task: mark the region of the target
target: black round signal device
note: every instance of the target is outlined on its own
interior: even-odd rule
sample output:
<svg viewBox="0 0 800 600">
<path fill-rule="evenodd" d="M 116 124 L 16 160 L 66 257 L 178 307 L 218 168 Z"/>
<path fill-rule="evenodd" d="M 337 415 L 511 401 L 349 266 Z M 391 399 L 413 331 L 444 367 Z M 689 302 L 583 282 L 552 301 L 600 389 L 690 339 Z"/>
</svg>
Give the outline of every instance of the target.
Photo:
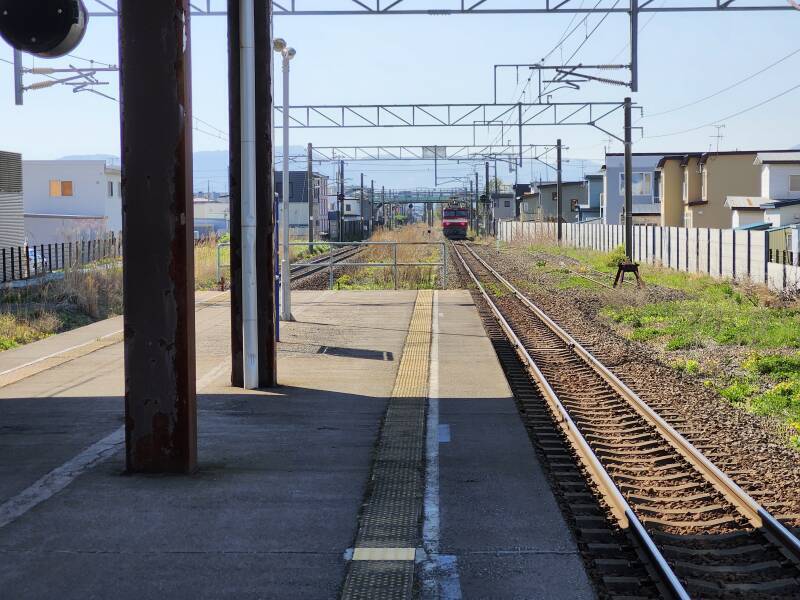
<svg viewBox="0 0 800 600">
<path fill-rule="evenodd" d="M 14 48 L 44 58 L 54 58 L 65 55 L 75 49 L 83 39 L 88 23 L 88 14 L 82 0 L 0 0 L 0 36 Z"/>
</svg>

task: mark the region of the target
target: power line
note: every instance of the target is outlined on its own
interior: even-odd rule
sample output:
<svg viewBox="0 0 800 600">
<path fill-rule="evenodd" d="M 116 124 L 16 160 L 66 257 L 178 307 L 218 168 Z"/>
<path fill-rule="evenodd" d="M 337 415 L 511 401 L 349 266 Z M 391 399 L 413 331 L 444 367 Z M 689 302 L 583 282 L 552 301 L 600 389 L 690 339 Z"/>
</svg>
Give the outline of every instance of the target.
<svg viewBox="0 0 800 600">
<path fill-rule="evenodd" d="M 785 56 L 754 73 L 716 92 L 683 105 L 667 110 L 642 116 L 639 120 L 647 118 L 659 116 L 672 113 L 695 105 L 720 95 L 735 88 L 744 83 L 753 79 L 792 57 L 800 52 L 800 47 Z"/>
<path fill-rule="evenodd" d="M 722 121 L 726 121 L 756 109 L 786 95 L 799 88 L 800 88 L 800 83 L 790 88 L 763 101 L 735 113 L 714 120 L 708 123 L 695 127 L 680 131 L 664 134 L 652 135 L 644 136 L 645 139 L 650 139 L 668 137 L 688 133 L 716 125 Z"/>
</svg>

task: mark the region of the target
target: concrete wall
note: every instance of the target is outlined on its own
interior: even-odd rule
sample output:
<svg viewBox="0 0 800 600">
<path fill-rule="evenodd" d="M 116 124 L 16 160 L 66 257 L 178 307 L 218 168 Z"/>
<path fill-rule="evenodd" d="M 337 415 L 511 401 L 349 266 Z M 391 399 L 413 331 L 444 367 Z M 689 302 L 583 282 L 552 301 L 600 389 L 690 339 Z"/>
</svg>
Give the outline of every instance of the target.
<svg viewBox="0 0 800 600">
<path fill-rule="evenodd" d="M 109 228 L 108 219 L 104 217 L 78 217 L 59 215 L 29 215 L 25 214 L 25 231 L 27 243 L 31 245 L 36 245 L 67 242 L 81 240 L 97 239 L 115 230 Z"/>
<path fill-rule="evenodd" d="M 726 229 L 643 226 L 635 225 L 633 234 L 634 260 L 640 263 L 654 264 L 686 272 L 706 274 L 717 279 L 732 278 L 768 285 L 774 289 L 800 288 L 800 267 L 769 262 L 769 237 L 766 231 L 741 231 Z M 606 225 L 597 223 L 563 225 L 563 245 L 608 252 L 624 243 L 624 228 L 620 225 Z M 557 228 L 555 223 L 504 221 L 498 225 L 498 235 L 502 241 L 510 243 L 556 243 Z"/>
</svg>

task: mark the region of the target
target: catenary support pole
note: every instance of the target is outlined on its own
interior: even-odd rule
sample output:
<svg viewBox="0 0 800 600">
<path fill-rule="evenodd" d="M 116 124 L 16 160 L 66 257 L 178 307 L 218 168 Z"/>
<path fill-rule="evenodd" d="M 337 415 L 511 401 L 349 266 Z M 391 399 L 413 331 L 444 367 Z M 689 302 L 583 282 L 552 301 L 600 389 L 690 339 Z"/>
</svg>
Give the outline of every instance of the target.
<svg viewBox="0 0 800 600">
<path fill-rule="evenodd" d="M 483 204 L 483 208 L 482 212 L 483 218 L 482 227 L 483 231 L 483 235 L 487 235 L 488 219 L 488 211 L 489 205 L 491 201 L 490 191 L 489 176 L 489 163 L 488 160 L 485 164 L 485 185 L 486 189 L 485 194 L 485 201 Z"/>
<path fill-rule="evenodd" d="M 190 472 L 196 469 L 197 455 L 194 301 L 194 258 L 192 186 L 192 133 L 190 5 L 188 0 L 150 3 L 145 11 L 138 0 L 120 0 L 119 7 L 122 179 L 124 266 L 123 270 L 126 464 L 130 472 Z"/>
<path fill-rule="evenodd" d="M 22 106 L 24 102 L 23 77 L 22 53 L 20 50 L 14 49 L 13 54 L 13 70 L 15 99 L 15 105 Z"/>
<path fill-rule="evenodd" d="M 624 137 L 624 179 L 625 205 L 624 209 L 625 223 L 625 253 L 628 258 L 633 259 L 633 225 L 632 202 L 632 124 L 631 113 L 632 105 L 631 98 L 627 97 L 624 102 L 624 124 L 625 128 Z"/>
<path fill-rule="evenodd" d="M 344 234 L 343 230 L 344 226 L 345 187 L 344 176 L 344 161 L 340 161 L 339 178 L 338 209 L 338 240 L 341 244 L 344 238 Z"/>
<path fill-rule="evenodd" d="M 310 142 L 307 148 L 307 191 L 308 213 L 308 238 L 309 244 L 308 248 L 309 254 L 313 253 L 314 243 L 314 189 L 313 166 L 312 160 L 313 148 L 312 144 Z"/>
<path fill-rule="evenodd" d="M 638 39 L 639 27 L 638 23 L 639 9 L 639 0 L 630 0 L 630 40 L 631 62 L 630 66 L 631 70 L 631 83 L 630 87 L 632 92 L 638 92 Z"/>
<path fill-rule="evenodd" d="M 371 237 L 374 229 L 375 211 L 375 187 L 374 180 L 371 180 L 370 190 L 369 207 L 369 233 Z"/>
<path fill-rule="evenodd" d="M 557 173 L 557 182 L 556 186 L 557 204 L 556 208 L 557 212 L 557 238 L 559 243 L 561 243 L 563 235 L 563 203 L 562 198 L 563 194 L 562 169 L 562 143 L 561 139 L 557 139 L 557 165 L 556 169 Z"/>
</svg>

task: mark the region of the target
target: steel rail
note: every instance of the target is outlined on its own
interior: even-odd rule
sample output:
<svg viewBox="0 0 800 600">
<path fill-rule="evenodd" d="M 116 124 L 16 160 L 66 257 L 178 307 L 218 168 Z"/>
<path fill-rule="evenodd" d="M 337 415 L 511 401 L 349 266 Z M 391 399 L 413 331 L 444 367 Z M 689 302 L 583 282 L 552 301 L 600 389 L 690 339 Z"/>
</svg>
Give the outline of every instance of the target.
<svg viewBox="0 0 800 600">
<path fill-rule="evenodd" d="M 305 263 L 296 263 L 291 266 L 291 271 L 292 281 L 296 281 L 305 278 L 329 268 L 330 264 L 330 256 L 323 254 L 324 255 Z M 358 248 L 347 248 L 340 251 L 334 255 L 334 265 L 354 255 L 361 250 Z"/>
<path fill-rule="evenodd" d="M 513 329 L 460 253 L 459 247 L 464 248 L 477 257 L 474 252 L 463 244 L 454 244 L 455 253 L 465 270 L 476 286 L 517 353 L 523 360 L 551 410 L 557 423 L 564 432 L 574 447 L 581 462 L 588 470 L 621 528 L 630 531 L 650 559 L 657 572 L 674 597 L 688 600 L 690 596 L 621 492 L 598 458 L 552 387 Z"/>
<path fill-rule="evenodd" d="M 764 528 L 776 538 L 780 544 L 798 560 L 800 560 L 800 541 L 790 531 L 706 457 L 593 355 L 483 259 L 471 248 L 463 246 L 477 261 L 510 291 L 521 302 L 527 307 L 580 358 L 598 374 L 609 385 L 685 459 L 708 481 L 756 528 Z"/>
</svg>

